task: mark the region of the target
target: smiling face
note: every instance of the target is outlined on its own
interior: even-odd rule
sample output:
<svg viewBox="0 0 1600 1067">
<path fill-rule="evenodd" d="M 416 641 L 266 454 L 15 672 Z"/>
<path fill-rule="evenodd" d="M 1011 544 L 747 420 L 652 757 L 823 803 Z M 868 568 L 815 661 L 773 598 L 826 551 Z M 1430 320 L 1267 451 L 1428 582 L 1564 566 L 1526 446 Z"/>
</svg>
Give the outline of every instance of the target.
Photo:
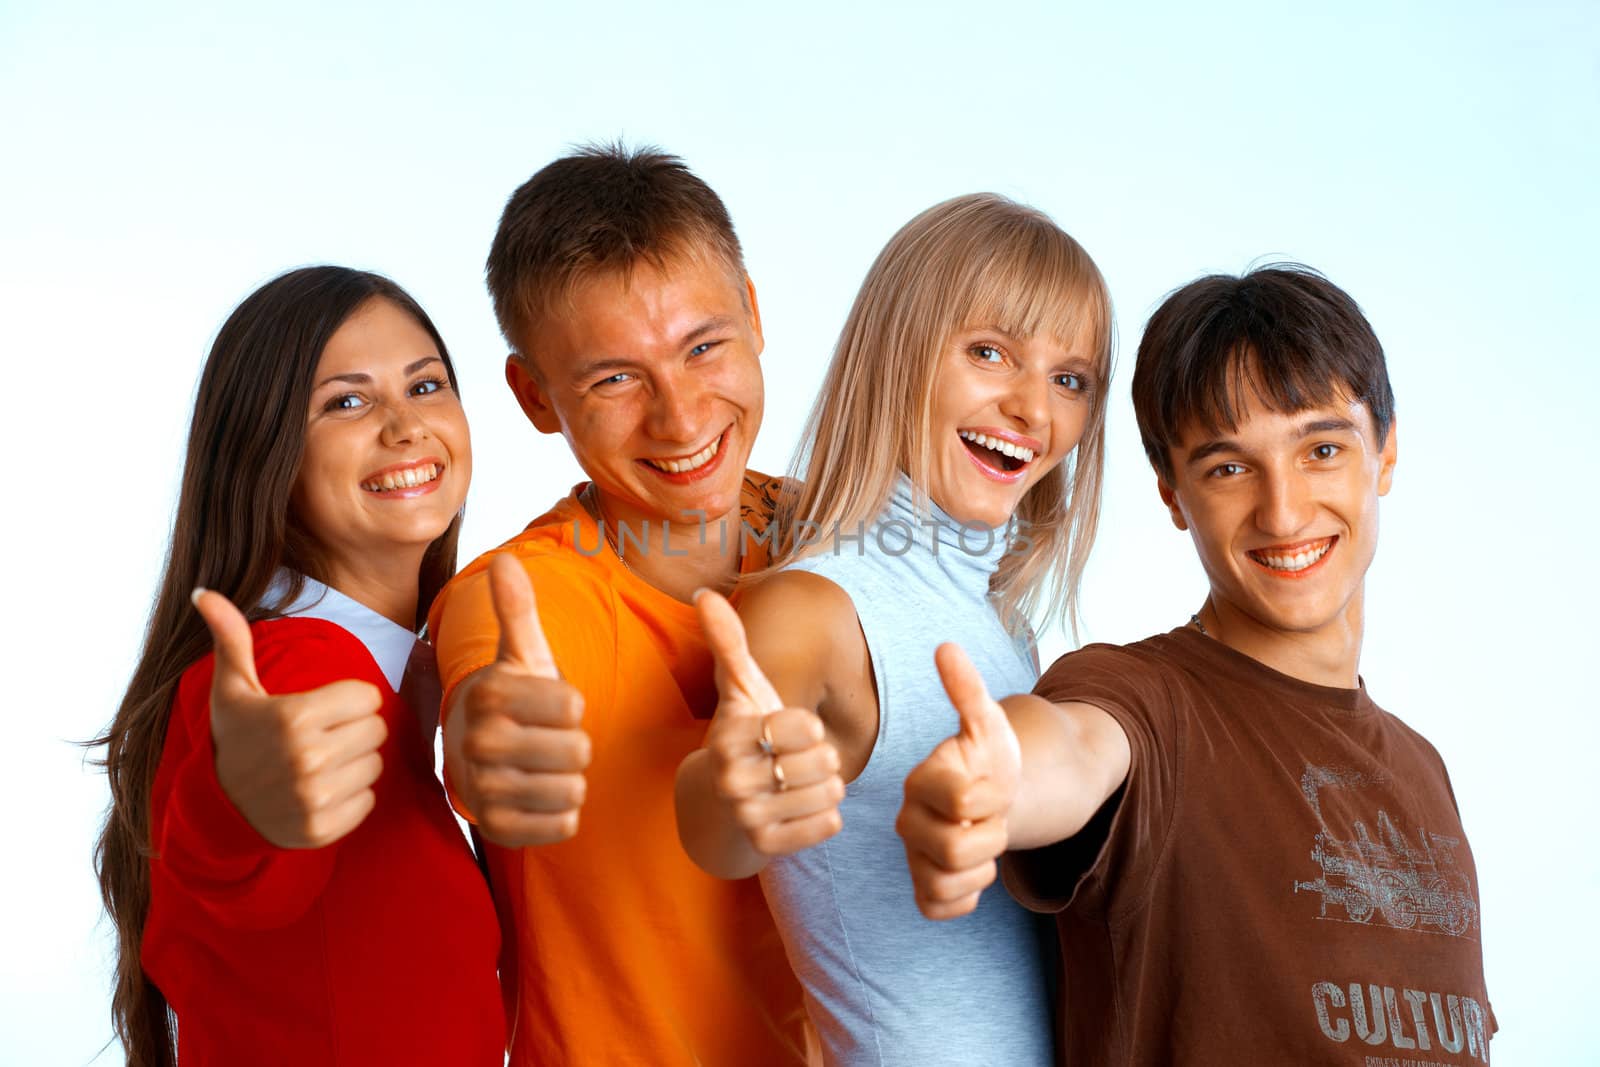
<svg viewBox="0 0 1600 1067">
<path fill-rule="evenodd" d="M 995 327 L 961 329 L 947 339 L 933 386 L 931 498 L 956 521 L 1000 527 L 1010 519 L 1026 492 L 1078 445 L 1091 416 L 1093 391 L 1099 388 L 1090 332 L 1086 327 L 1067 347 L 1049 336 L 1015 337 Z"/>
<path fill-rule="evenodd" d="M 763 388 L 759 361 L 763 340 L 753 284 L 734 282 L 729 266 L 710 252 L 698 257 L 676 256 L 661 269 L 640 262 L 628 274 L 606 273 L 578 282 L 568 300 L 545 314 L 521 348 L 529 355 L 508 357 L 507 379 L 527 415 L 543 433 L 562 433 L 594 487 L 609 522 L 630 524 L 636 531 L 643 520 L 695 523 L 697 511 L 712 522 L 737 508 L 745 469 L 763 412 Z"/>
<path fill-rule="evenodd" d="M 1159 489 L 1177 527 L 1190 531 L 1210 582 L 1212 605 L 1221 620 L 1243 622 L 1263 632 L 1313 634 L 1338 626 L 1359 634 L 1363 580 L 1377 548 L 1378 498 L 1389 492 L 1396 456 L 1396 429 L 1391 425 L 1386 441 L 1380 443 L 1370 414 L 1364 404 L 1341 402 L 1285 414 L 1267 409 L 1257 397 L 1250 397 L 1239 413 L 1235 430 L 1209 434 L 1191 425 L 1171 452 L 1172 481 L 1161 480 Z"/>
<path fill-rule="evenodd" d="M 303 456 L 290 501 L 296 517 L 319 544 L 330 568 L 329 584 L 344 588 L 349 576 L 379 567 L 408 568 L 412 581 L 426 546 L 441 535 L 461 509 L 471 476 L 470 438 L 464 413 L 433 339 L 412 316 L 386 300 L 377 297 L 364 304 L 343 323 L 326 344 L 315 372 Z"/>
</svg>

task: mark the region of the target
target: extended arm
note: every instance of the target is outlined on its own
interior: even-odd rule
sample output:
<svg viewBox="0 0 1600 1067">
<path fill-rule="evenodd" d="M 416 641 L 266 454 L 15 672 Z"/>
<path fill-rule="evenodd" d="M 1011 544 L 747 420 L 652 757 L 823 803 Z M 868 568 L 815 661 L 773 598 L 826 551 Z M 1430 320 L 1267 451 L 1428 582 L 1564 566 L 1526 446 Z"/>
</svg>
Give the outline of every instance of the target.
<svg viewBox="0 0 1600 1067">
<path fill-rule="evenodd" d="M 1017 794 L 1006 817 L 1008 850 L 1036 848 L 1075 836 L 1126 779 L 1130 763 L 1130 750 L 1126 733 L 1114 718 L 1096 706 L 1083 703 L 1054 704 L 1032 693 L 1008 697 L 1000 702 L 1017 737 L 1022 759 Z"/>
</svg>

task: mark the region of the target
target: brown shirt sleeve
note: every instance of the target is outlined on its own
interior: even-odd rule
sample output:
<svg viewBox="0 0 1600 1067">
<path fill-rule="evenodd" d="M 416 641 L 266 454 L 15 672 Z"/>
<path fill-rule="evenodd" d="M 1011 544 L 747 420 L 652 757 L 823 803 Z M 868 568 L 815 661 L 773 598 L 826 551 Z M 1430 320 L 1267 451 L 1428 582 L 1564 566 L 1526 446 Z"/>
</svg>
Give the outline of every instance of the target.
<svg viewBox="0 0 1600 1067">
<path fill-rule="evenodd" d="M 1079 702 L 1102 708 L 1121 725 L 1129 741 L 1130 761 L 1127 779 L 1077 835 L 1041 848 L 1007 853 L 1002 862 L 1004 885 L 1020 903 L 1036 912 L 1056 913 L 1075 903 L 1089 917 L 1106 918 L 1114 908 L 1134 908 L 1145 898 L 1145 889 L 1166 845 L 1177 802 L 1182 741 L 1167 676 L 1146 657 L 1136 656 L 1118 646 L 1092 645 L 1059 658 L 1037 683 L 1034 693 L 1056 703 Z"/>
</svg>

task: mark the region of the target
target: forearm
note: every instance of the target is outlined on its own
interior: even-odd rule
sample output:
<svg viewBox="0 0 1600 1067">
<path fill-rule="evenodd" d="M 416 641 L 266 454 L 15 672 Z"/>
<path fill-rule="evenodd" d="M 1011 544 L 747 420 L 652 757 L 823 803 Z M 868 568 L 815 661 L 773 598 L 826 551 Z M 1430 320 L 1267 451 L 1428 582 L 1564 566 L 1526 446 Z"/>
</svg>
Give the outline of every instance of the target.
<svg viewBox="0 0 1600 1067">
<path fill-rule="evenodd" d="M 1021 777 L 1018 792 L 1007 818 L 1008 849 L 1039 848 L 1076 835 L 1127 777 L 1129 750 L 1123 730 L 1105 712 L 1087 705 L 1056 705 L 1038 696 L 1023 694 L 1001 700 L 1018 739 L 1022 756 Z"/>
<path fill-rule="evenodd" d="M 162 822 L 151 829 L 156 861 L 169 879 L 226 925 L 246 929 L 266 929 L 285 925 L 300 917 L 324 888 L 333 868 L 336 844 L 317 849 L 281 849 L 264 840 L 245 820 L 220 788 L 209 752 L 194 752 L 173 777 Z"/>
<path fill-rule="evenodd" d="M 711 754 L 705 749 L 698 749 L 687 756 L 679 766 L 675 784 L 676 821 L 681 845 L 697 866 L 719 879 L 740 879 L 756 874 L 765 866 L 768 858 L 753 847 L 745 830 L 738 824 L 731 807 L 718 795 L 714 784 Z"/>
</svg>

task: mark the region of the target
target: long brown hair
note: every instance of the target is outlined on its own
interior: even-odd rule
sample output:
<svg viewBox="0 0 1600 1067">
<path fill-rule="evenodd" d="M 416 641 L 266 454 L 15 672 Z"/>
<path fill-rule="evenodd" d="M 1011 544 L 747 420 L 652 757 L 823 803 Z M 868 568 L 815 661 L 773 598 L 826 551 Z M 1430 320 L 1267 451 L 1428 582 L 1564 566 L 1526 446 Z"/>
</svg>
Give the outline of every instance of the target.
<svg viewBox="0 0 1600 1067">
<path fill-rule="evenodd" d="M 107 732 L 89 744 L 103 746 L 112 802 L 94 855 L 104 905 L 116 925 L 118 954 L 112 1002 L 113 1024 L 131 1067 L 166 1067 L 176 1061 L 173 1020 L 164 996 L 142 971 L 140 951 L 150 899 L 150 794 L 166 736 L 171 702 L 182 673 L 210 650 L 210 634 L 190 602 L 190 591 L 201 585 L 226 595 L 253 620 L 269 616 L 300 593 L 300 574 L 319 577 L 321 570 L 315 541 L 298 525 L 289 502 L 302 459 L 314 372 L 329 338 L 355 312 L 373 298 L 386 300 L 414 317 L 435 342 L 453 388 L 457 379 L 442 339 L 420 306 L 393 282 L 379 275 L 336 266 L 314 266 L 288 272 L 263 285 L 240 304 L 219 330 L 199 381 L 172 539 L 139 659 L 125 695 Z M 419 577 L 418 628 L 434 596 L 454 571 L 460 515 L 426 552 Z M 260 603 L 280 566 L 295 573 L 294 585 L 277 605 Z"/>
<path fill-rule="evenodd" d="M 1097 527 L 1103 466 L 1106 399 L 1112 359 L 1112 309 L 1106 284 L 1089 254 L 1044 213 L 993 193 L 959 196 L 925 210 L 896 232 L 872 265 L 849 313 L 790 472 L 799 487 L 780 504 L 777 520 L 784 534 L 807 522 L 822 530 L 853 529 L 878 517 L 901 471 L 908 476 L 922 508 L 930 481 L 932 400 L 940 350 L 952 332 L 982 324 L 993 324 L 1019 337 L 1044 333 L 1065 341 L 1085 326 L 1093 339 L 1094 373 L 1090 388 L 1091 413 L 1077 448 L 1024 495 L 1015 514 L 1027 532 L 1002 559 L 989 587 L 1002 617 L 1013 628 L 1030 616 L 1065 617 L 1076 631 L 1077 589 Z M 773 567 L 822 550 L 821 543 L 802 548 L 794 538 L 781 543 Z"/>
</svg>

